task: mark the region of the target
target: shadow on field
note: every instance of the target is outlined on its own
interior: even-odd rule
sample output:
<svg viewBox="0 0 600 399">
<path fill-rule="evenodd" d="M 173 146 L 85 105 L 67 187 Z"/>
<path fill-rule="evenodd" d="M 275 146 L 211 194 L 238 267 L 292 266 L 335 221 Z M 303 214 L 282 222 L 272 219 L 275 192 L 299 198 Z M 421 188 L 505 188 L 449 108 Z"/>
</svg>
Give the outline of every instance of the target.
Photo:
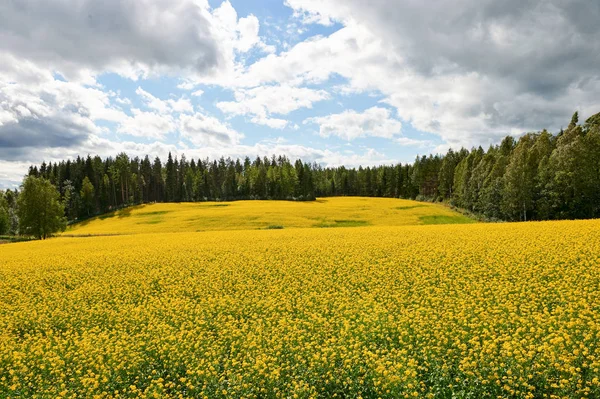
<svg viewBox="0 0 600 399">
<path fill-rule="evenodd" d="M 345 219 L 329 221 L 324 220 L 319 223 L 314 225 L 314 227 L 326 228 L 337 227 L 352 227 L 367 226 L 369 223 L 363 220 Z"/>
<path fill-rule="evenodd" d="M 417 208 L 426 207 L 426 205 L 412 205 L 410 206 L 402 206 L 394 208 L 397 210 L 409 210 Z"/>
<path fill-rule="evenodd" d="M 477 223 L 476 221 L 465 216 L 461 215 L 454 216 L 438 215 L 433 215 L 429 216 L 424 216 L 418 217 L 424 225 L 450 224 L 464 224 Z"/>
</svg>

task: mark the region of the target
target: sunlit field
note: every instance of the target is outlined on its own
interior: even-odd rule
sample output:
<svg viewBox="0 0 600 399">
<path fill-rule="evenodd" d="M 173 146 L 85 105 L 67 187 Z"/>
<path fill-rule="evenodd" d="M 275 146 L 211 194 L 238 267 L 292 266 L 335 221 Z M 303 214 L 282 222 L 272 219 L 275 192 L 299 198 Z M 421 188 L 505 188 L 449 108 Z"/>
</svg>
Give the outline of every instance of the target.
<svg viewBox="0 0 600 399">
<path fill-rule="evenodd" d="M 287 229 L 290 223 L 316 224 L 342 217 L 319 211 L 327 204 L 273 204 L 273 215 L 261 215 L 253 203 L 237 203 L 221 208 L 188 204 L 175 222 L 168 220 L 169 213 L 150 217 L 164 218 L 162 224 L 140 224 L 140 213 L 174 209 L 175 205 L 150 206 L 132 211 L 128 218 L 110 218 L 81 227 L 82 232 L 124 231 L 128 228 L 172 231 L 187 218 L 226 213 L 243 207 L 260 219 L 247 222 L 252 230 L 62 238 L 0 246 L 0 397 L 5 398 L 122 398 L 297 398 L 567 398 L 600 397 L 600 220 L 528 223 L 412 226 L 376 226 L 382 217 L 400 225 L 404 217 L 398 201 L 376 200 L 391 205 L 378 211 L 367 201 L 335 199 L 329 205 L 345 219 L 367 220 L 371 227 Z M 307 209 L 305 216 L 284 215 L 286 206 Z M 282 230 L 259 230 L 260 221 L 287 226 Z M 419 220 L 416 207 L 408 218 Z"/>
<path fill-rule="evenodd" d="M 124 234 L 158 232 L 193 232 L 223 230 L 326 227 L 390 226 L 426 224 L 472 223 L 472 220 L 441 205 L 397 199 L 381 198 L 336 197 L 307 202 L 279 201 L 251 201 L 188 203 L 161 203 L 128 208 L 74 225 L 66 231 L 66 235 Z"/>
</svg>

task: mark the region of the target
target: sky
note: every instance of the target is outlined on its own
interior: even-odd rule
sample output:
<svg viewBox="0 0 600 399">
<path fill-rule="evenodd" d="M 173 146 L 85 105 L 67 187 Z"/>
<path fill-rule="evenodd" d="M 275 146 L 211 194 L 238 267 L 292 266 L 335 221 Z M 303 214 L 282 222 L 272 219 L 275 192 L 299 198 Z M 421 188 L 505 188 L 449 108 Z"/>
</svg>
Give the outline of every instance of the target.
<svg viewBox="0 0 600 399">
<path fill-rule="evenodd" d="M 505 136 L 546 129 L 554 132 L 567 125 L 574 110 L 584 119 L 600 110 L 600 3 L 596 0 L 370 0 L 19 0 L 0 3 L 0 188 L 17 187 L 30 165 L 90 155 L 113 156 L 122 151 L 132 156 L 180 156 L 203 158 L 285 155 L 328 166 L 363 166 L 413 161 L 417 155 L 444 153 L 451 148 L 495 145 Z"/>
</svg>

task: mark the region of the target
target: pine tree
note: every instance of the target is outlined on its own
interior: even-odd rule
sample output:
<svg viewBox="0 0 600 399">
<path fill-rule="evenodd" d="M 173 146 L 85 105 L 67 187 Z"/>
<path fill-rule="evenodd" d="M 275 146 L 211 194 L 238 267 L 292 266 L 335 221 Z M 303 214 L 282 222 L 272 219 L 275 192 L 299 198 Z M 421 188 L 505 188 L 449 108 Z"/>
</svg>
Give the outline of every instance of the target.
<svg viewBox="0 0 600 399">
<path fill-rule="evenodd" d="M 89 178 L 86 176 L 83 181 L 82 186 L 80 193 L 81 198 L 84 211 L 88 217 L 93 212 L 94 202 L 94 193 L 95 189 Z"/>
</svg>

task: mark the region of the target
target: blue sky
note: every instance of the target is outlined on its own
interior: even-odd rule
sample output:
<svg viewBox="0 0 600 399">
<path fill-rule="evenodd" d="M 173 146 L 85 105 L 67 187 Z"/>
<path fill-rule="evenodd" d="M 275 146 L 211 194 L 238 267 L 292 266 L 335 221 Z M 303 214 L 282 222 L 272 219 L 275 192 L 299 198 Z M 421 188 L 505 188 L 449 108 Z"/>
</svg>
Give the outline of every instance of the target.
<svg viewBox="0 0 600 399">
<path fill-rule="evenodd" d="M 31 163 L 50 162 L 88 154 L 106 157 L 124 151 L 133 156 L 165 156 L 169 151 L 189 158 L 263 156 L 275 153 L 328 165 L 354 166 L 413 161 L 417 155 L 446 152 L 450 148 L 485 146 L 499 142 L 502 137 L 545 128 L 557 131 L 576 109 L 585 117 L 600 109 L 600 74 L 595 67 L 599 51 L 598 2 L 581 0 L 569 4 L 552 0 L 542 5 L 509 0 L 500 5 L 493 1 L 442 2 L 434 8 L 406 0 L 289 0 L 243 1 L 199 0 L 79 1 L 77 7 L 60 0 L 33 0 L 18 7 L 14 2 L 0 8 L 0 55 L 4 61 L 0 67 L 0 187 L 16 187 Z"/>
</svg>

